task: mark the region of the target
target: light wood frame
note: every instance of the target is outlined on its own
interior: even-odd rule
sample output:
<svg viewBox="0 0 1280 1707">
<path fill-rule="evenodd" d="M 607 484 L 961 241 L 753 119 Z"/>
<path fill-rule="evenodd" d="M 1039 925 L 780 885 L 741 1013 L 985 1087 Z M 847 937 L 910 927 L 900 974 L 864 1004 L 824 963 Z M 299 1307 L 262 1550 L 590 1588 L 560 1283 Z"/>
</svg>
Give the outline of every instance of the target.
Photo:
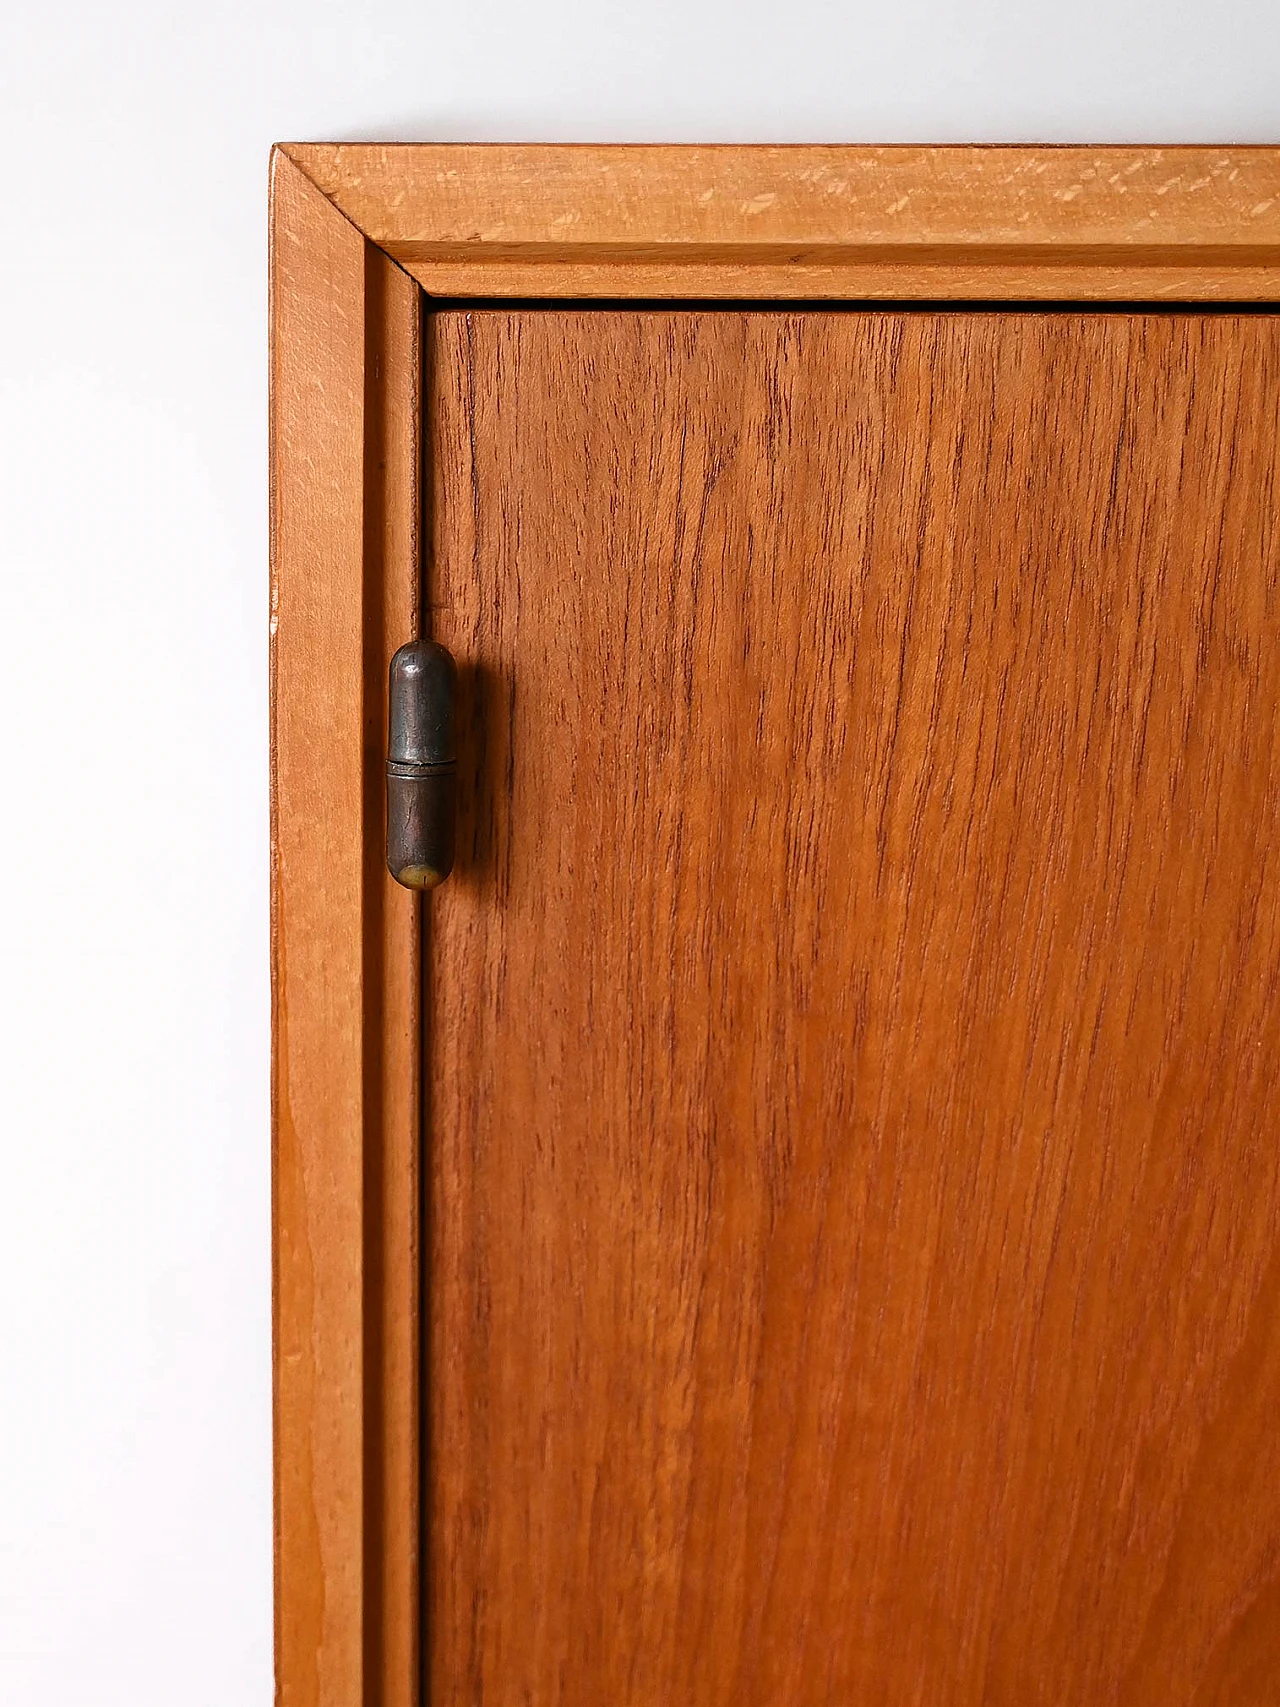
<svg viewBox="0 0 1280 1707">
<path fill-rule="evenodd" d="M 383 868 L 382 772 L 387 660 L 418 624 L 421 294 L 517 298 L 1270 302 L 1280 299 L 1280 148 L 529 147 L 418 145 L 289 145 L 273 152 L 271 241 L 273 1142 L 277 1699 L 291 1707 L 412 1707 L 419 1701 L 418 1340 L 419 931 L 415 899 L 392 884 Z"/>
</svg>

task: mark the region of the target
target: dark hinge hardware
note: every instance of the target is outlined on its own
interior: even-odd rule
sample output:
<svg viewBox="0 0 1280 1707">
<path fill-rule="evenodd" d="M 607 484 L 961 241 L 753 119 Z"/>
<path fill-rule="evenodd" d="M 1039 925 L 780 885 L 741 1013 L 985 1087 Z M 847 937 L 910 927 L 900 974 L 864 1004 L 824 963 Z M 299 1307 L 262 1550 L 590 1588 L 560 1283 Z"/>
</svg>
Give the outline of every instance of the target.
<svg viewBox="0 0 1280 1707">
<path fill-rule="evenodd" d="M 404 886 L 420 890 L 433 889 L 448 876 L 454 861 L 456 798 L 456 666 L 449 651 L 425 638 L 402 646 L 391 660 L 389 680 L 389 731 L 387 768 L 387 865 L 393 877 Z"/>
</svg>

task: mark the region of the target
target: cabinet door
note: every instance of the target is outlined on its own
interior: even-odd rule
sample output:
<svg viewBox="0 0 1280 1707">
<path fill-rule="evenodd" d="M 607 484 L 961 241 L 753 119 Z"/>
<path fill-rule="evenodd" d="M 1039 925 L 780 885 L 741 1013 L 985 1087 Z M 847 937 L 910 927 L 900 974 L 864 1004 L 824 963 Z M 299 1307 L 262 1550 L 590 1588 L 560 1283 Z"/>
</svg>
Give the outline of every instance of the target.
<svg viewBox="0 0 1280 1707">
<path fill-rule="evenodd" d="M 441 310 L 429 318 L 431 625 L 462 666 L 459 870 L 429 907 L 426 1143 L 429 1149 L 426 1643 L 432 1702 L 534 1707 L 1274 1703 L 1280 1683 L 1280 999 L 1279 323 L 1267 314 Z"/>
</svg>

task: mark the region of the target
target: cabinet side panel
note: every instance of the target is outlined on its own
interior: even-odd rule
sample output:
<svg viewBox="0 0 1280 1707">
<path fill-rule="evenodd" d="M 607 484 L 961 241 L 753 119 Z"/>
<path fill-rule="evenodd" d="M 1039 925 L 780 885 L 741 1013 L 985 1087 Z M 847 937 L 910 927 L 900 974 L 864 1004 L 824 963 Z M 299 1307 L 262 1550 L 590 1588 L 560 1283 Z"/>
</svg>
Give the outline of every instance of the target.
<svg viewBox="0 0 1280 1707">
<path fill-rule="evenodd" d="M 363 238 L 284 157 L 275 156 L 272 191 L 272 867 L 277 1696 L 292 1707 L 343 1707 L 374 1700 L 398 1707 L 416 1700 L 416 1141 L 418 1054 L 416 908 L 383 871 L 381 781 L 387 656 L 412 630 L 416 609 L 418 289 Z"/>
</svg>

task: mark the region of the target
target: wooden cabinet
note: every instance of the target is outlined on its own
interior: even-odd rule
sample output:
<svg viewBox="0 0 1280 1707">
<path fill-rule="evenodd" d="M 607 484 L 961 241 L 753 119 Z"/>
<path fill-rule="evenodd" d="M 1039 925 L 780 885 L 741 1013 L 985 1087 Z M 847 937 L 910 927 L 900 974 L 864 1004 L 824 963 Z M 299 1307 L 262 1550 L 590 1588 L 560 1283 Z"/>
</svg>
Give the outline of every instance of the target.
<svg viewBox="0 0 1280 1707">
<path fill-rule="evenodd" d="M 586 236 L 562 289 L 515 301 L 549 259 L 536 231 L 455 236 L 449 188 L 437 228 L 374 235 L 405 266 L 477 272 L 460 300 L 423 299 L 379 250 L 325 222 L 396 173 L 420 210 L 454 151 L 315 151 L 288 165 L 277 276 L 278 879 L 278 1436 L 281 1691 L 285 1701 L 565 1706 L 1270 1704 L 1280 1686 L 1280 1005 L 1280 320 L 1265 307 L 1278 242 L 1256 207 L 1276 153 L 1241 150 L 1235 178 L 1187 150 L 1179 183 L 1213 190 L 1146 234 L 1117 199 L 1054 215 L 1063 157 L 1005 149 L 1019 167 L 943 258 L 877 254 L 849 212 L 847 268 L 883 268 L 897 303 L 849 302 L 814 284 L 815 248 L 779 258 L 741 200 L 744 150 L 689 152 L 686 203 L 657 214 L 712 250 L 697 196 L 739 192 L 740 254 L 675 257 L 666 226 L 624 272 Z M 420 596 L 425 625 L 460 663 L 458 867 L 421 912 L 378 871 L 379 682 Z M 1054 267 L 1086 266 L 1098 299 L 1179 268 L 1198 304 L 1052 302 Z M 780 199 L 861 151 L 766 150 L 755 167 Z M 625 301 L 678 263 L 725 273 L 721 302 Z M 972 301 L 979 268 L 1045 272 L 1044 305 Z M 926 165 L 866 150 L 867 186 L 898 166 L 941 195 L 973 150 Z M 1095 187 L 1174 168 L 1133 152 L 1093 153 Z M 353 326 L 360 406 L 327 413 Z M 564 154 L 549 150 L 529 205 L 550 223 Z M 600 223 L 599 183 L 577 157 L 583 221 Z M 785 265 L 797 268 L 794 302 L 761 298 Z M 332 276 L 343 267 L 358 311 L 335 314 Z M 315 712 L 341 752 L 314 758 Z"/>
</svg>

